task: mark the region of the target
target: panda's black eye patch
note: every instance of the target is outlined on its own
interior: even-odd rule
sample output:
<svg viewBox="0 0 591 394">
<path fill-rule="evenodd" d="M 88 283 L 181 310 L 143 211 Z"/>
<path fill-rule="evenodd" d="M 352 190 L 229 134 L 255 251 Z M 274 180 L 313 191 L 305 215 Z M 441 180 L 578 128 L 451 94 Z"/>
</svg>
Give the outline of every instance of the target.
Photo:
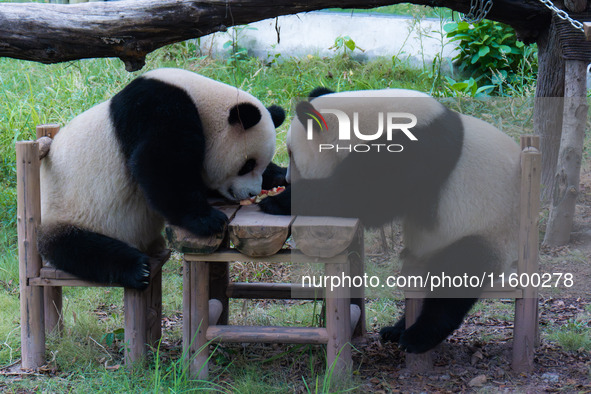
<svg viewBox="0 0 591 394">
<path fill-rule="evenodd" d="M 256 160 L 251 158 L 252 159 L 248 159 L 239 171 L 237 176 L 241 176 L 247 174 L 251 172 L 255 169 L 256 165 Z"/>
</svg>

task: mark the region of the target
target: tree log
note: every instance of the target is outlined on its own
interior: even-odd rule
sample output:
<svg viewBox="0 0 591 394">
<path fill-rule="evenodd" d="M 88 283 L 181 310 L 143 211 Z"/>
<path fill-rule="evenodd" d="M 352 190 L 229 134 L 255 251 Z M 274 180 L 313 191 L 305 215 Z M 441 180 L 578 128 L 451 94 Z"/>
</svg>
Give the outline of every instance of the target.
<svg viewBox="0 0 591 394">
<path fill-rule="evenodd" d="M 579 191 L 580 172 L 587 114 L 588 109 L 586 97 L 586 74 L 587 62 L 575 60 L 567 60 L 565 64 L 566 79 L 565 84 L 565 100 L 563 122 L 563 129 L 557 165 L 556 179 L 552 197 L 552 204 L 544 240 L 544 244 L 548 246 L 556 246 L 563 245 L 569 242 L 575 210 L 575 206 Z"/>
<path fill-rule="evenodd" d="M 542 190 L 541 197 L 543 202 L 548 202 L 551 198 L 555 182 L 556 167 L 562 131 L 564 92 L 565 62 L 561 55 L 561 49 L 559 40 L 554 24 L 551 24 L 547 30 L 541 34 L 538 40 L 538 73 L 534 109 L 534 131 L 540 135 L 542 159 Z"/>
<path fill-rule="evenodd" d="M 47 63 L 55 63 L 85 58 L 117 57 L 123 60 L 128 71 L 134 71 L 142 68 L 147 54 L 162 46 L 192 38 L 196 38 L 218 31 L 224 31 L 230 26 L 244 24 L 278 16 L 333 7 L 354 8 L 368 8 L 399 3 L 403 0 L 319 0 L 311 2 L 304 0 L 125 0 L 116 2 L 93 2 L 76 4 L 0 3 L 0 56 Z M 487 18 L 510 24 L 524 41 L 533 41 L 550 21 L 550 13 L 541 3 L 531 0 L 496 0 Z M 466 13 L 470 7 L 470 0 L 412 0 L 414 4 L 446 7 Z"/>
</svg>

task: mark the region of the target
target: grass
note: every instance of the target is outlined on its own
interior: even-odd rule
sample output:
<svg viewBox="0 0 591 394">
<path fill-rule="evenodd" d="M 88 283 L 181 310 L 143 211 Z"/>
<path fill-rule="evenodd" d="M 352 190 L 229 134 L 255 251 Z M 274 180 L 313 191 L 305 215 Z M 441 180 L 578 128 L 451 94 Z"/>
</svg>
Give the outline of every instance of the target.
<svg viewBox="0 0 591 394">
<path fill-rule="evenodd" d="M 591 351 L 591 334 L 589 331 L 589 326 L 591 319 L 588 314 L 583 314 L 573 319 L 569 320 L 567 323 L 555 328 L 549 335 L 549 339 L 556 342 L 564 349 L 568 351 L 579 352 L 587 352 Z"/>
<path fill-rule="evenodd" d="M 446 8 L 431 7 L 411 4 L 397 4 L 393 5 L 385 6 L 375 8 L 363 9 L 350 9 L 334 8 L 328 9 L 329 11 L 355 14 L 359 13 L 364 14 L 389 15 L 414 17 L 423 18 L 438 18 L 443 13 L 446 17 L 451 19 L 453 11 Z"/>
</svg>

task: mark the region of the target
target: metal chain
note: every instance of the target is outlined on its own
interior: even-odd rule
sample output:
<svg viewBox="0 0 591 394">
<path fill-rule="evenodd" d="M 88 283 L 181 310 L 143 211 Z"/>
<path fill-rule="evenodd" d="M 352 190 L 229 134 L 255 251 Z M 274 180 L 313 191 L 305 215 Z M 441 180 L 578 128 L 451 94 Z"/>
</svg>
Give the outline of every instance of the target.
<svg viewBox="0 0 591 394">
<path fill-rule="evenodd" d="M 493 4 L 493 0 L 471 0 L 469 12 L 462 17 L 462 21 L 470 23 L 477 23 L 483 20 L 491 9 Z M 579 21 L 572 19 L 567 12 L 556 7 L 551 0 L 538 0 L 563 20 L 567 21 L 576 29 L 582 32 L 584 32 L 583 24 Z"/>
<path fill-rule="evenodd" d="M 462 21 L 470 23 L 477 23 L 483 20 L 491 9 L 493 4 L 493 0 L 471 0 L 470 4 L 470 8 L 469 12 L 463 15 Z"/>
<path fill-rule="evenodd" d="M 538 0 L 548 8 L 554 12 L 557 16 L 563 20 L 567 21 L 576 29 L 584 32 L 583 24 L 580 22 L 571 18 L 566 11 L 562 10 L 558 8 L 553 4 L 551 0 Z"/>
</svg>

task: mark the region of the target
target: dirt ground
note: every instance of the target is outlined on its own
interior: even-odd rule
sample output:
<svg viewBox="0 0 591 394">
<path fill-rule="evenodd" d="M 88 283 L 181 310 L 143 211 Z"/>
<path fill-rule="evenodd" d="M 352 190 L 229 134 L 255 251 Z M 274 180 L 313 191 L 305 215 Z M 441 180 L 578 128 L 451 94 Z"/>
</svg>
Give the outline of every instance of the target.
<svg viewBox="0 0 591 394">
<path fill-rule="evenodd" d="M 471 315 L 454 335 L 436 349 L 433 356 L 434 366 L 433 371 L 417 374 L 410 373 L 405 367 L 405 355 L 393 344 L 381 344 L 377 334 L 372 332 L 364 343 L 358 345 L 359 352 L 354 356 L 365 382 L 360 391 L 391 393 L 402 392 L 516 392 L 523 393 L 562 392 L 591 393 L 591 351 L 566 351 L 546 338 L 544 334 L 535 354 L 535 369 L 530 373 L 516 373 L 511 370 L 512 339 L 513 323 L 511 319 L 486 318 L 483 322 L 479 315 Z M 543 333 L 583 315 L 588 316 L 582 323 L 591 332 L 589 314 L 591 274 L 591 171 L 585 171 L 581 177 L 581 186 L 571 242 L 568 246 L 554 249 L 544 248 L 540 251 L 541 269 L 545 272 L 572 272 L 579 285 L 578 294 L 542 294 L 539 305 L 540 311 L 540 326 Z M 494 338 L 485 341 L 477 338 Z"/>
</svg>

